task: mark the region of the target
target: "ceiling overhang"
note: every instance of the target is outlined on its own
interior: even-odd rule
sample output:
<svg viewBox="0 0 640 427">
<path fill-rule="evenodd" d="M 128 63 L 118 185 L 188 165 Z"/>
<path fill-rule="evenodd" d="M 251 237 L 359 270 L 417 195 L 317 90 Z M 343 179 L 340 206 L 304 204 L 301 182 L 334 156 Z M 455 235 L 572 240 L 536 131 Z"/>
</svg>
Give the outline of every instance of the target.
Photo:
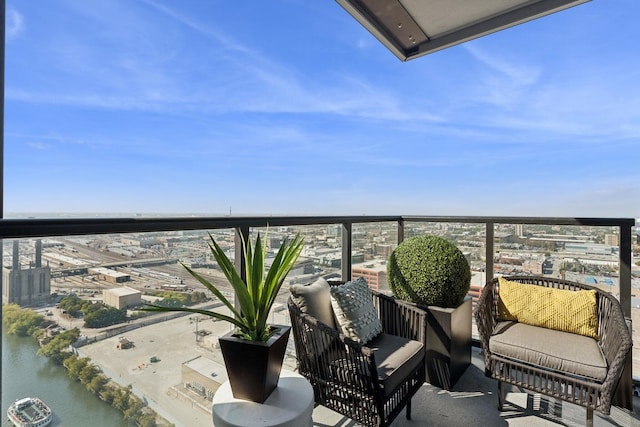
<svg viewBox="0 0 640 427">
<path fill-rule="evenodd" d="M 340 5 L 402 61 L 406 61 L 507 28 L 589 1 L 590 0 L 336 0 Z"/>
</svg>

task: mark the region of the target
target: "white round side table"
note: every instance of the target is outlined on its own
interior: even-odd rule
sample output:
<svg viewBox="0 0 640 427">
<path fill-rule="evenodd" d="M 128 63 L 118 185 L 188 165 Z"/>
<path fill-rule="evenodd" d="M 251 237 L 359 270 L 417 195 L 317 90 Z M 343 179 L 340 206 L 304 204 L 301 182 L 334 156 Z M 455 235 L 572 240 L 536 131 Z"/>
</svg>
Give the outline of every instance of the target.
<svg viewBox="0 0 640 427">
<path fill-rule="evenodd" d="M 222 384 L 213 398 L 212 411 L 213 423 L 215 427 L 293 427 L 312 426 L 312 415 L 314 403 L 314 395 L 313 390 L 309 382 L 299 374 L 283 369 L 276 388 L 263 404 L 234 398 L 228 381 Z"/>
</svg>

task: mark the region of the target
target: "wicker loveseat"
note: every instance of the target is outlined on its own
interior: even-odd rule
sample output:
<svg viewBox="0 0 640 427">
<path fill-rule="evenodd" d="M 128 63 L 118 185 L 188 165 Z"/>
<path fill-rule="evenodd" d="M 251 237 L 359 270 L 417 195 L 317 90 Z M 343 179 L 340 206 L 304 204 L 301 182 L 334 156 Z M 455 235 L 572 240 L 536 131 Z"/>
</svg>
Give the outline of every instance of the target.
<svg viewBox="0 0 640 427">
<path fill-rule="evenodd" d="M 595 287 L 553 278 L 516 276 L 505 278 L 495 278 L 484 287 L 475 310 L 476 321 L 484 355 L 486 375 L 499 381 L 498 406 L 501 411 L 504 400 L 503 383 L 513 384 L 522 388 L 583 406 L 587 409 L 587 426 L 593 426 L 593 409 L 609 415 L 613 396 L 621 376 L 625 359 L 631 348 L 632 340 L 619 303 L 612 295 Z M 500 280 L 506 296 L 507 285 L 526 289 L 520 285 L 551 288 L 554 295 L 560 293 L 554 290 L 590 291 L 596 319 L 590 318 L 594 330 L 593 337 L 573 332 L 568 332 L 511 320 L 505 320 L 504 307 Z M 524 303 L 528 309 L 534 309 L 536 305 L 543 305 L 542 300 L 527 296 L 529 301 Z M 566 301 L 563 306 L 564 313 L 552 315 L 548 320 L 555 321 L 574 308 L 568 309 Z M 527 290 L 548 292 L 539 287 Z M 570 323 L 575 320 L 568 316 Z"/>
<path fill-rule="evenodd" d="M 340 326 L 334 322 L 333 314 L 313 316 L 312 312 L 332 313 L 331 301 L 316 295 L 301 303 L 293 291 L 288 304 L 297 357 L 298 372 L 309 380 L 314 390 L 315 402 L 346 416 L 366 426 L 388 426 L 397 415 L 406 407 L 406 417 L 410 419 L 412 397 L 425 382 L 424 347 L 422 343 L 424 339 L 426 317 L 423 311 L 372 290 L 367 290 L 376 312 L 383 330 L 367 343 L 360 343 L 346 336 L 338 330 Z M 332 282 L 331 287 L 343 285 L 339 282 Z M 307 287 L 298 288 L 306 291 Z"/>
</svg>

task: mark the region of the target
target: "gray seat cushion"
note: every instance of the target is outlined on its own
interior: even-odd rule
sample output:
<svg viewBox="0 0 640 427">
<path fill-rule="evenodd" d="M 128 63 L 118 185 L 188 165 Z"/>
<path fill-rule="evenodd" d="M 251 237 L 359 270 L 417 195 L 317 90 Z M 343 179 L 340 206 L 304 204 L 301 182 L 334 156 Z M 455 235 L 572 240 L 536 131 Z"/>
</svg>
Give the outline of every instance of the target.
<svg viewBox="0 0 640 427">
<path fill-rule="evenodd" d="M 381 333 L 366 345 L 366 346 L 374 351 L 377 368 L 378 376 L 384 388 L 385 395 L 392 393 L 397 386 L 401 384 L 414 369 L 419 365 L 424 363 L 425 350 L 422 343 L 397 336 Z"/>
<path fill-rule="evenodd" d="M 509 321 L 499 323 L 489 341 L 490 351 L 494 354 L 521 361 L 534 365 L 569 374 L 590 378 L 600 382 L 604 382 L 607 372 L 607 362 L 596 340 L 585 336 Z"/>
</svg>

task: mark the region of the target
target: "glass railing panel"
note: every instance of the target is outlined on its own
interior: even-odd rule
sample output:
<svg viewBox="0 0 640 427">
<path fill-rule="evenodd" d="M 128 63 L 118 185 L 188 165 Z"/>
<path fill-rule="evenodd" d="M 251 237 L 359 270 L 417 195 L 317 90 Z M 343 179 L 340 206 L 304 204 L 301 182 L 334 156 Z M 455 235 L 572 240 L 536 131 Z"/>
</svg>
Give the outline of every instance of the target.
<svg viewBox="0 0 640 427">
<path fill-rule="evenodd" d="M 632 248 L 631 271 L 631 316 L 634 348 L 633 353 L 633 371 L 634 379 L 640 383 L 640 351 L 636 350 L 640 347 L 640 223 L 636 221 L 636 227 L 632 227 Z"/>
<path fill-rule="evenodd" d="M 212 282 L 233 301 L 233 294 L 206 247 L 207 232 L 203 231 L 178 232 L 70 237 L 5 241 L 3 247 L 3 299 L 36 311 L 40 328 L 20 328 L 19 321 L 3 322 L 2 345 L 2 410 L 5 414 L 9 404 L 22 397 L 37 396 L 50 405 L 60 425 L 128 426 L 130 418 L 144 425 L 172 425 L 210 425 L 210 414 L 205 410 L 218 385 L 226 379 L 226 372 L 216 339 L 230 330 L 229 324 L 205 316 L 182 313 L 143 314 L 137 308 L 144 302 L 177 306 L 192 306 L 222 312 L 227 312 L 205 287 L 191 277 L 179 262 L 189 265 Z M 100 371 L 85 369 L 73 374 L 61 367 L 81 363 L 58 345 L 64 339 L 75 341 L 75 354 L 80 358 L 88 358 Z M 216 230 L 211 233 L 233 259 L 234 230 Z M 12 335 L 15 331 L 27 334 L 35 333 L 49 357 L 38 355 L 38 340 Z M 3 305 L 6 320 L 16 311 L 16 306 Z"/>
<path fill-rule="evenodd" d="M 309 284 L 321 277 L 328 279 L 341 279 L 342 241 L 342 226 L 338 224 L 331 224 L 327 225 L 311 225 L 261 228 L 257 227 L 251 228 L 250 233 L 253 243 L 259 233 L 262 239 L 266 236 L 267 254 L 266 265 L 268 269 L 282 243 L 286 239 L 291 240 L 299 233 L 304 240 L 303 248 L 297 262 L 286 278 L 279 292 L 269 317 L 269 323 L 277 325 L 291 325 L 287 307 L 287 303 L 290 293 L 290 286 L 296 284 Z M 292 335 L 288 342 L 284 363 L 284 367 L 291 370 L 297 369 L 296 364 L 295 347 Z"/>
<path fill-rule="evenodd" d="M 602 227 L 554 225 L 509 224 L 497 224 L 495 228 L 494 274 L 503 275 L 541 275 L 559 278 L 595 286 L 619 296 L 619 230 L 614 227 Z"/>
<path fill-rule="evenodd" d="M 391 293 L 387 282 L 387 261 L 392 251 L 397 247 L 398 233 L 398 223 L 380 222 L 382 223 L 369 223 L 353 224 L 352 229 L 352 252 L 351 257 L 352 261 L 351 272 L 352 279 L 360 277 L 364 277 L 371 288 L 389 294 Z"/>
<path fill-rule="evenodd" d="M 472 299 L 473 308 L 486 281 L 486 227 L 484 223 L 429 222 L 407 222 L 405 225 L 405 240 L 418 235 L 435 235 L 443 238 L 455 244 L 465 256 L 469 263 L 471 271 L 471 278 L 470 289 L 468 294 Z M 475 318 L 472 318 L 472 338 L 478 339 L 477 329 L 475 323 Z"/>
</svg>

